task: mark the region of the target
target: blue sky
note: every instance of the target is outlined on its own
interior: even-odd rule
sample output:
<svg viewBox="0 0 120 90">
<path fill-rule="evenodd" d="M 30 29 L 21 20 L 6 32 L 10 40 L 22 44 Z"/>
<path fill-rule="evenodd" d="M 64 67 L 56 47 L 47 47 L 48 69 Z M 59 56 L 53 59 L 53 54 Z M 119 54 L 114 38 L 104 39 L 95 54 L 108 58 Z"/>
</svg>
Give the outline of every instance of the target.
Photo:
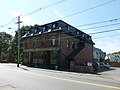
<svg viewBox="0 0 120 90">
<path fill-rule="evenodd" d="M 32 25 L 37 24 L 41 25 L 47 23 L 61 19 L 68 23 L 81 30 L 82 29 L 88 28 L 101 26 L 113 24 L 120 23 L 120 19 L 116 20 L 118 21 L 106 22 L 104 23 L 87 26 L 76 27 L 77 26 L 91 23 L 103 21 L 108 20 L 117 19 L 115 18 L 120 18 L 120 0 L 78 0 L 63 0 L 63 2 L 51 7 L 45 9 L 43 8 L 39 11 L 33 14 L 22 17 L 21 16 L 21 21 L 23 21 L 24 22 L 20 25 Z M 1 26 L 8 23 L 10 21 L 15 17 L 19 15 L 25 15 L 39 8 L 50 5 L 59 1 L 62 1 L 60 0 L 2 0 L 0 3 L 0 9 L 1 13 L 0 18 L 0 26 Z M 119 31 L 107 32 L 108 33 L 95 34 L 91 35 L 95 43 L 95 47 L 99 48 L 108 53 L 111 53 L 116 51 L 120 51 L 120 39 L 119 41 L 120 35 L 120 31 L 118 30 Z M 17 19 L 14 19 L 11 24 L 8 25 L 4 27 L 0 27 L 0 32 L 4 31 L 10 34 L 14 35 L 14 32 L 17 28 L 17 24 L 14 23 L 17 22 Z M 103 31 L 105 30 L 109 30 L 116 29 L 120 28 L 120 24 L 116 24 L 118 25 L 113 25 L 108 27 L 98 28 L 93 29 L 83 30 L 82 31 L 88 34 L 91 33 Z M 87 11 L 82 13 L 77 14 L 69 17 L 63 18 L 62 17 L 78 12 L 88 9 L 95 6 L 100 5 L 110 1 L 114 1 L 110 3 Z M 8 27 L 12 27 L 14 29 L 8 29 Z"/>
</svg>

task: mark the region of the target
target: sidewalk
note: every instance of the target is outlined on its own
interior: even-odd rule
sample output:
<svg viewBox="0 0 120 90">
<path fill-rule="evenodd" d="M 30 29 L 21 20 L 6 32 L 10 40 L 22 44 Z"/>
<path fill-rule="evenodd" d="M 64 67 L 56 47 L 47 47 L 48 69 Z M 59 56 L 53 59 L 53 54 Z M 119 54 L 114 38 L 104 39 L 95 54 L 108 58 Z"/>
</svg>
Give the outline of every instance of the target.
<svg viewBox="0 0 120 90">
<path fill-rule="evenodd" d="M 120 80 L 120 68 L 113 67 L 112 66 L 110 70 L 102 72 L 100 72 L 96 74 L 84 73 L 70 72 L 65 71 L 53 70 L 40 68 L 30 67 L 28 67 L 24 65 L 20 65 L 19 68 L 19 69 L 29 71 L 43 71 L 52 72 L 58 74 L 56 73 L 63 74 L 72 75 L 85 76 L 89 76 L 103 78 L 114 80 Z M 5 65 L 3 62 L 3 65 L 10 66 L 12 68 L 18 67 L 17 66 L 17 64 L 9 63 L 10 64 L 5 63 Z"/>
</svg>

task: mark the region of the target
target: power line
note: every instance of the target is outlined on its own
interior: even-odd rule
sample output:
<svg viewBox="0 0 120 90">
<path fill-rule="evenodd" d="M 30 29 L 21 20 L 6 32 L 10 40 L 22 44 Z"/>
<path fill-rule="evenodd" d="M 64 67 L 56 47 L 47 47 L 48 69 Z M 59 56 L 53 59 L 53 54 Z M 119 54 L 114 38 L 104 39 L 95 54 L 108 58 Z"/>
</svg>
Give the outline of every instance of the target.
<svg viewBox="0 0 120 90">
<path fill-rule="evenodd" d="M 120 34 L 114 34 L 116 35 L 112 35 L 104 37 L 98 37 L 92 39 L 97 39 L 110 37 L 120 36 Z"/>
<path fill-rule="evenodd" d="M 79 30 L 86 30 L 98 28 L 109 27 L 110 26 L 119 25 L 120 23 L 114 23 L 116 24 L 112 24 L 101 26 L 94 27 L 82 29 Z"/>
<path fill-rule="evenodd" d="M 55 2 L 56 3 L 50 4 L 51 5 L 43 6 L 43 7 L 41 7 L 25 15 L 23 15 L 24 16 L 30 15 L 33 14 L 41 10 L 49 8 L 49 7 L 53 7 L 54 6 L 61 3 L 67 0 L 59 0 L 58 2 Z M 22 15 L 21 16 L 22 16 Z"/>
<path fill-rule="evenodd" d="M 7 23 L 3 25 L 0 26 L 0 28 L 4 27 L 12 23 L 13 23 L 13 21 L 18 17 L 16 17 L 14 18 Z"/>
<path fill-rule="evenodd" d="M 111 22 L 115 22 L 119 20 L 120 20 L 120 18 L 116 18 L 114 19 L 113 19 L 102 21 L 90 23 L 81 25 L 76 26 L 76 27 L 87 26 L 98 24 L 102 23 Z"/>
<path fill-rule="evenodd" d="M 89 33 L 90 35 L 103 33 L 109 32 L 116 31 L 120 30 L 120 28 L 116 29 L 112 29 L 112 30 L 101 31 L 101 32 Z"/>
<path fill-rule="evenodd" d="M 65 0 L 61 0 L 59 1 L 54 3 L 43 7 L 37 9 L 25 15 L 18 15 L 21 16 L 25 16 L 33 14 L 43 9 L 48 9 L 46 8 L 52 7 L 63 2 L 63 1 L 67 1 Z M 19 16 L 16 17 L 11 20 L 6 24 L 0 26 L 0 28 L 4 27 L 14 22 L 12 21 L 18 17 Z"/>
<path fill-rule="evenodd" d="M 74 15 L 82 13 L 96 8 L 109 4 L 117 0 L 112 0 L 110 1 L 105 3 L 95 6 L 92 7 L 78 12 L 72 13 L 74 14 L 67 15 L 61 18 L 61 19 L 70 17 Z"/>
</svg>

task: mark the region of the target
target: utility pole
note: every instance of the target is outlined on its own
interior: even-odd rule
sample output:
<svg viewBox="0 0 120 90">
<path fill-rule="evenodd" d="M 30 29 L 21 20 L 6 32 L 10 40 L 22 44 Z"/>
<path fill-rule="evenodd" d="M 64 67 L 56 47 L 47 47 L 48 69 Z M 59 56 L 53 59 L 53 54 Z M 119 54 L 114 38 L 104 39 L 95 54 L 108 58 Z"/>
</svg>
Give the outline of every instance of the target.
<svg viewBox="0 0 120 90">
<path fill-rule="evenodd" d="M 18 36 L 18 58 L 17 63 L 17 67 L 19 67 L 20 59 L 20 23 L 22 23 L 20 20 L 20 16 L 18 16 L 18 23 L 17 21 L 18 27 L 18 32 L 17 30 Z"/>
</svg>

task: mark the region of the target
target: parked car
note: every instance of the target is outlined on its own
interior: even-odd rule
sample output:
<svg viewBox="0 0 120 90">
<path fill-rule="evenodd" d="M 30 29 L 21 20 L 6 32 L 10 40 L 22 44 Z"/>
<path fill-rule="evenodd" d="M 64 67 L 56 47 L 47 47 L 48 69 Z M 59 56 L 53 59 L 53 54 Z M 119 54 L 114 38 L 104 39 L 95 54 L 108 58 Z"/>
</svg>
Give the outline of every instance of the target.
<svg viewBox="0 0 120 90">
<path fill-rule="evenodd" d="M 100 62 L 93 62 L 93 67 L 95 71 L 103 70 L 107 70 L 110 69 L 110 65 L 108 63 Z"/>
<path fill-rule="evenodd" d="M 99 71 L 100 69 L 100 67 L 99 62 L 93 62 L 93 67 L 94 71 Z"/>
<path fill-rule="evenodd" d="M 106 64 L 102 62 L 99 62 L 100 68 L 100 69 L 105 70 L 110 69 L 110 65 L 108 63 Z"/>
</svg>

